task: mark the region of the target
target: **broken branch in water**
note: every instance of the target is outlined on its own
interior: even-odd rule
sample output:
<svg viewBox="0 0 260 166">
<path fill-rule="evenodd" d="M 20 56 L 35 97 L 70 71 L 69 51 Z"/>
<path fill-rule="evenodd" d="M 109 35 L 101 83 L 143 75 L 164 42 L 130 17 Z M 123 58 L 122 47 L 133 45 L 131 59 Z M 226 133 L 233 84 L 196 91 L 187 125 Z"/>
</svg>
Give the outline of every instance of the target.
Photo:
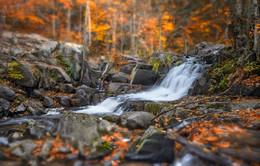
<svg viewBox="0 0 260 166">
<path fill-rule="evenodd" d="M 179 143 L 185 147 L 186 147 L 189 152 L 198 156 L 203 159 L 208 160 L 206 161 L 212 162 L 216 164 L 216 163 L 224 166 L 231 165 L 232 162 L 228 159 L 228 158 L 216 155 L 215 154 L 211 152 L 207 152 L 202 148 L 198 146 L 191 143 L 181 136 L 180 137 L 179 135 L 175 137 L 174 140 Z"/>
</svg>

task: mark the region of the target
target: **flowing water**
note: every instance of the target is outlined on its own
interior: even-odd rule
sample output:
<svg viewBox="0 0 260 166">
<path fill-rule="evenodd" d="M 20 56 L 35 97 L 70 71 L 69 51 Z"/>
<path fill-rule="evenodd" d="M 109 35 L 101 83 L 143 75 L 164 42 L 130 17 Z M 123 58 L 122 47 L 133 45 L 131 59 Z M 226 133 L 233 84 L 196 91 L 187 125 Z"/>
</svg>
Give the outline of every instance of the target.
<svg viewBox="0 0 260 166">
<path fill-rule="evenodd" d="M 162 101 L 168 101 L 177 100 L 181 98 L 186 96 L 196 80 L 201 74 L 204 68 L 202 64 L 198 62 L 195 58 L 188 58 L 187 61 L 178 66 L 172 68 L 167 75 L 160 84 L 156 85 L 150 89 L 142 92 L 122 95 L 115 97 L 110 97 L 105 100 L 97 105 L 93 106 L 83 107 L 74 112 L 81 113 L 102 115 L 107 114 L 115 114 L 120 115 L 124 110 L 123 106 L 125 102 L 132 101 L 140 101 L 138 100 L 147 101 L 155 101 L 153 102 Z"/>
</svg>

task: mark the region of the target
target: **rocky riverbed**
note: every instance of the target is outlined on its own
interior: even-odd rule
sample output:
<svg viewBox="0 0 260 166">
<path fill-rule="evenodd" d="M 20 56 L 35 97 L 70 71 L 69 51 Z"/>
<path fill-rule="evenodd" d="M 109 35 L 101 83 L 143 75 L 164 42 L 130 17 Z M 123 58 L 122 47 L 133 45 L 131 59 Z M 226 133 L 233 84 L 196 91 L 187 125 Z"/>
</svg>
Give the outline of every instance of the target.
<svg viewBox="0 0 260 166">
<path fill-rule="evenodd" d="M 249 165 L 260 163 L 259 158 L 260 141 L 259 136 L 259 111 L 260 107 L 259 92 L 259 86 L 244 86 L 240 85 L 233 87 L 228 96 L 202 96 L 209 93 L 212 83 L 206 70 L 201 77 L 197 80 L 189 91 L 189 96 L 178 100 L 165 102 L 154 102 L 137 100 L 125 102 L 123 107 L 127 107 L 127 111 L 119 115 L 111 114 L 103 116 L 75 113 L 78 108 L 96 104 L 111 96 L 136 92 L 148 89 L 157 82 L 161 81 L 172 67 L 180 65 L 187 57 L 171 53 L 155 52 L 150 63 L 136 56 L 130 56 L 122 55 L 125 64 L 118 70 L 113 69 L 108 72 L 104 82 L 104 90 L 97 89 L 104 67 L 108 62 L 102 58 L 98 61 L 90 60 L 89 63 L 95 75 L 90 77 L 86 71 L 82 82 L 80 82 L 80 74 L 82 62 L 80 46 L 70 43 L 61 43 L 44 38 L 38 35 L 28 35 L 4 33 L 5 40 L 2 45 L 0 60 L 0 71 L 1 75 L 0 86 L 0 161 L 2 165 L 125 165 L 175 165 L 208 165 L 212 164 L 229 165 L 233 163 Z M 193 56 L 199 58 L 209 66 L 224 61 L 227 57 L 226 53 L 230 48 L 223 45 L 213 45 L 201 42 L 194 50 L 189 52 L 187 56 Z M 157 117 L 158 113 L 163 115 Z"/>
</svg>

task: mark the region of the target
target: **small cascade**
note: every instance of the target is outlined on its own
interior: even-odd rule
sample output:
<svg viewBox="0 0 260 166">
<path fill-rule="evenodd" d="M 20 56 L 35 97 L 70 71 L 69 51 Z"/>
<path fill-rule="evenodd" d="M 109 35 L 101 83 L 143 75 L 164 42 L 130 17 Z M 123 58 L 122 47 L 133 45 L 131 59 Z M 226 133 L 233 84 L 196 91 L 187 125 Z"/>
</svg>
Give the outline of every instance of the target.
<svg viewBox="0 0 260 166">
<path fill-rule="evenodd" d="M 199 76 L 200 76 L 204 69 L 204 65 L 200 63 L 194 58 L 188 58 L 187 61 L 178 66 L 172 68 L 167 75 L 162 81 L 159 85 L 156 85 L 152 88 L 146 91 L 136 93 L 121 95 L 114 97 L 107 98 L 107 99 L 95 106 L 90 106 L 81 108 L 81 110 L 76 111 L 77 113 L 96 114 L 104 115 L 105 114 L 115 114 L 120 115 L 124 111 L 123 106 L 125 102 L 130 101 L 136 101 L 140 100 L 145 101 L 155 101 L 153 102 L 162 101 L 168 101 L 177 100 L 181 98 L 186 96 L 194 83 Z"/>
</svg>

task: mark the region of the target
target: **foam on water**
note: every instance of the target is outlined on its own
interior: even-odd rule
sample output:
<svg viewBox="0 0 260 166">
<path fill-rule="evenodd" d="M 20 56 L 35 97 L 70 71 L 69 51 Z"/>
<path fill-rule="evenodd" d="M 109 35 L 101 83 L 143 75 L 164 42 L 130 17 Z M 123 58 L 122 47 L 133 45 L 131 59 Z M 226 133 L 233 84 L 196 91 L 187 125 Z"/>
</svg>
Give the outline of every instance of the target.
<svg viewBox="0 0 260 166">
<path fill-rule="evenodd" d="M 116 97 L 112 97 L 107 99 L 95 106 L 89 106 L 80 110 L 76 111 L 77 113 L 96 114 L 116 114 L 120 115 L 123 111 L 122 104 L 127 101 L 143 100 L 148 101 L 168 101 L 177 100 L 187 95 L 193 84 L 196 80 L 201 74 L 204 68 L 202 64 L 196 63 L 195 58 L 190 58 L 186 60 L 188 61 L 180 65 L 172 68 L 167 75 L 162 81 L 161 83 L 146 91 L 136 93 L 121 95 Z"/>
</svg>

